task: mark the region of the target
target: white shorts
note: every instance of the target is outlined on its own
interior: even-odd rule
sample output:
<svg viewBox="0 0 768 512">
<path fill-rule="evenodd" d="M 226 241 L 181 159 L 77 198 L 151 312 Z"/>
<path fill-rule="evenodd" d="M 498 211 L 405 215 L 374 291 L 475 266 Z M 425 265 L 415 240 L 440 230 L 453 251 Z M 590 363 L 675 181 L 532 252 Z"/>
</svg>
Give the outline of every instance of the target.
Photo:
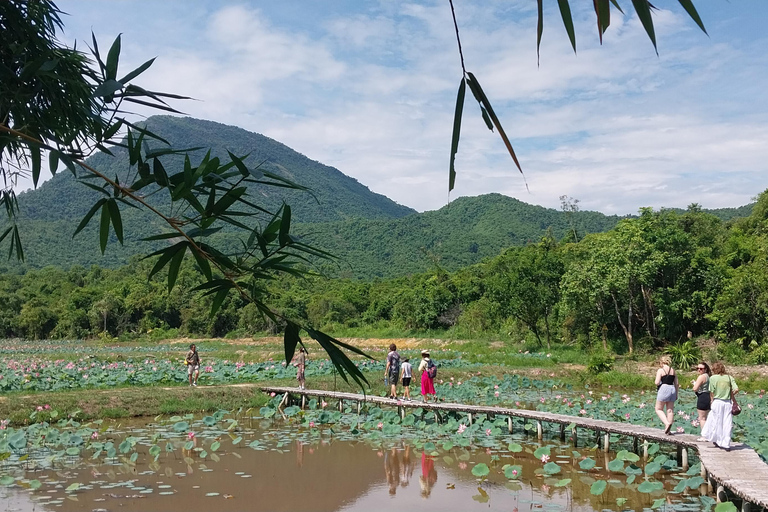
<svg viewBox="0 0 768 512">
<path fill-rule="evenodd" d="M 196 371 L 200 372 L 199 371 L 200 366 L 198 365 L 187 365 L 188 375 L 191 375 Z"/>
</svg>

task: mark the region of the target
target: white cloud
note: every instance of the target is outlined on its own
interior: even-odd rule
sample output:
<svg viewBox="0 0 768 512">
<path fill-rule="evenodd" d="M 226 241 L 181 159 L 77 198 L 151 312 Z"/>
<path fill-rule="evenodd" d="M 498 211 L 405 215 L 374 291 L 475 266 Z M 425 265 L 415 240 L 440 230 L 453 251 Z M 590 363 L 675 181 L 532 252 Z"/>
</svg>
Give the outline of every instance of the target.
<svg viewBox="0 0 768 512">
<path fill-rule="evenodd" d="M 536 63 L 535 3 L 496 0 L 463 2 L 456 5 L 467 66 L 481 81 L 510 137 L 526 173 L 530 193 L 499 138 L 486 129 L 475 101 L 468 92 L 457 164 L 459 174 L 453 196 L 500 192 L 544 206 L 557 207 L 562 193 L 581 199 L 582 207 L 613 213 L 633 213 L 641 206 L 683 206 L 696 201 L 708 207 L 739 206 L 768 185 L 768 138 L 768 58 L 762 50 L 768 38 L 761 24 L 732 22 L 763 8 L 728 5 L 729 18 L 708 4 L 698 6 L 712 37 L 706 38 L 679 8 L 655 13 L 659 58 L 636 17 L 615 15 L 601 47 L 597 39 L 591 2 L 573 2 L 578 54 L 574 56 L 554 3 L 546 15 L 540 67 Z M 156 18 L 146 20 L 135 14 L 135 2 L 98 3 L 64 0 L 61 6 L 72 13 L 78 39 L 88 39 L 90 25 L 102 26 L 104 34 L 122 33 L 126 66 L 160 55 L 144 83 L 153 88 L 187 94 L 201 100 L 180 106 L 191 115 L 237 125 L 275 138 L 314 159 L 336 167 L 374 190 L 419 210 L 434 209 L 446 204 L 448 155 L 456 90 L 461 73 L 450 11 L 444 0 L 365 2 L 343 11 L 306 4 L 312 22 L 292 24 L 280 3 L 271 4 L 178 2 L 159 7 Z M 168 16 L 176 16 L 168 31 Z"/>
</svg>

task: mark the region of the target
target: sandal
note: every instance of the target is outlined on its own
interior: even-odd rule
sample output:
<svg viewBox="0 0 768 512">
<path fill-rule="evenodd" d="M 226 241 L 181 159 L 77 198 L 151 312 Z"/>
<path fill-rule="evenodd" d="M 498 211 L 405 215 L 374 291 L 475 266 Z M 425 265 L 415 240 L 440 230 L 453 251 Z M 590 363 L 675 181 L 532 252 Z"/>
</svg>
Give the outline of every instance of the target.
<svg viewBox="0 0 768 512">
<path fill-rule="evenodd" d="M 670 423 L 671 424 L 667 425 L 664 431 L 665 434 L 670 435 L 671 433 L 672 424 Z"/>
</svg>

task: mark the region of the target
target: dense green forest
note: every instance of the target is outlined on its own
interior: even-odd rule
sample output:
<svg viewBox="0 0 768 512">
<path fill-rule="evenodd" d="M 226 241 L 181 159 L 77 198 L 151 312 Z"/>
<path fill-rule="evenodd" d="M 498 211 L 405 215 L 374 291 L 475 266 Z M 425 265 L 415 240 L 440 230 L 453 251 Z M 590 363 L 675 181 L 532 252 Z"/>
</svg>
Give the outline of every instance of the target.
<svg viewBox="0 0 768 512">
<path fill-rule="evenodd" d="M 438 265 L 426 272 L 389 279 L 281 279 L 267 284 L 270 303 L 287 315 L 332 332 L 428 332 L 450 337 L 480 337 L 525 340 L 542 346 L 562 343 L 619 351 L 649 351 L 664 345 L 684 342 L 690 337 L 711 336 L 737 351 L 749 350 L 753 361 L 768 361 L 768 192 L 761 194 L 749 217 L 724 221 L 692 204 L 687 211 L 641 209 L 640 216 L 622 219 L 605 233 L 590 234 L 575 242 L 570 234 L 559 240 L 550 234 L 524 246 L 510 248 L 497 256 L 451 273 Z M 17 275 L 7 273 L 0 276 L 0 336 L 76 338 L 98 335 L 130 337 L 148 333 L 160 336 L 179 333 L 196 336 L 249 335 L 280 330 L 257 313 L 256 309 L 231 296 L 213 318 L 208 315 L 209 299 L 189 290 L 203 281 L 191 265 L 182 269 L 175 289 L 169 295 L 162 276 L 147 280 L 150 261 L 136 261 L 117 269 L 73 267 L 69 269 L 50 267 Z"/>
</svg>

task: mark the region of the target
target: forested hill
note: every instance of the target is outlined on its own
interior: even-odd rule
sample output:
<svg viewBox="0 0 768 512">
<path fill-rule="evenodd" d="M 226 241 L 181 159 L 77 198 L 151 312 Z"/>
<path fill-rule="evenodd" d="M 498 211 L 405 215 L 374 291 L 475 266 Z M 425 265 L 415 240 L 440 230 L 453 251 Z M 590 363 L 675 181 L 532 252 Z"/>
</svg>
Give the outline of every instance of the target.
<svg viewBox="0 0 768 512">
<path fill-rule="evenodd" d="M 340 268 L 327 270 L 333 274 L 356 278 L 390 277 L 422 272 L 438 265 L 446 270 L 453 270 L 476 263 L 487 257 L 496 256 L 505 248 L 539 241 L 551 228 L 552 235 L 559 240 L 575 228 L 578 238 L 587 233 L 607 231 L 617 224 L 620 217 L 608 216 L 598 212 L 580 211 L 570 216 L 560 211 L 529 204 L 500 194 L 490 194 L 480 196 L 459 198 L 440 209 L 391 220 L 359 220 L 296 226 L 297 233 L 306 233 L 306 239 L 341 257 Z"/>
<path fill-rule="evenodd" d="M 306 192 L 266 187 L 258 191 L 260 206 L 276 211 L 284 200 L 291 205 L 294 220 L 298 222 L 322 222 L 343 220 L 353 218 L 395 218 L 414 213 L 413 209 L 400 205 L 383 195 L 374 193 L 356 180 L 333 168 L 312 160 L 275 140 L 240 128 L 209 121 L 168 116 L 153 116 L 146 121 L 147 128 L 169 141 L 177 149 L 201 147 L 206 149 L 193 152 L 193 165 L 200 160 L 209 147 L 212 155 L 228 162 L 227 150 L 240 157 L 248 155 L 245 162 L 248 166 L 276 173 L 311 189 L 316 199 Z M 31 220 L 67 220 L 79 222 L 93 204 L 82 198 L 89 191 L 75 181 L 69 172 L 62 172 L 37 190 L 20 195 L 21 216 Z M 124 151 L 115 151 L 116 159 L 100 153 L 88 159 L 88 163 L 109 176 L 124 176 L 127 159 Z M 166 157 L 166 167 L 177 170 L 183 163 L 180 158 Z M 151 198 L 154 204 L 163 204 L 164 197 Z"/>
</svg>

